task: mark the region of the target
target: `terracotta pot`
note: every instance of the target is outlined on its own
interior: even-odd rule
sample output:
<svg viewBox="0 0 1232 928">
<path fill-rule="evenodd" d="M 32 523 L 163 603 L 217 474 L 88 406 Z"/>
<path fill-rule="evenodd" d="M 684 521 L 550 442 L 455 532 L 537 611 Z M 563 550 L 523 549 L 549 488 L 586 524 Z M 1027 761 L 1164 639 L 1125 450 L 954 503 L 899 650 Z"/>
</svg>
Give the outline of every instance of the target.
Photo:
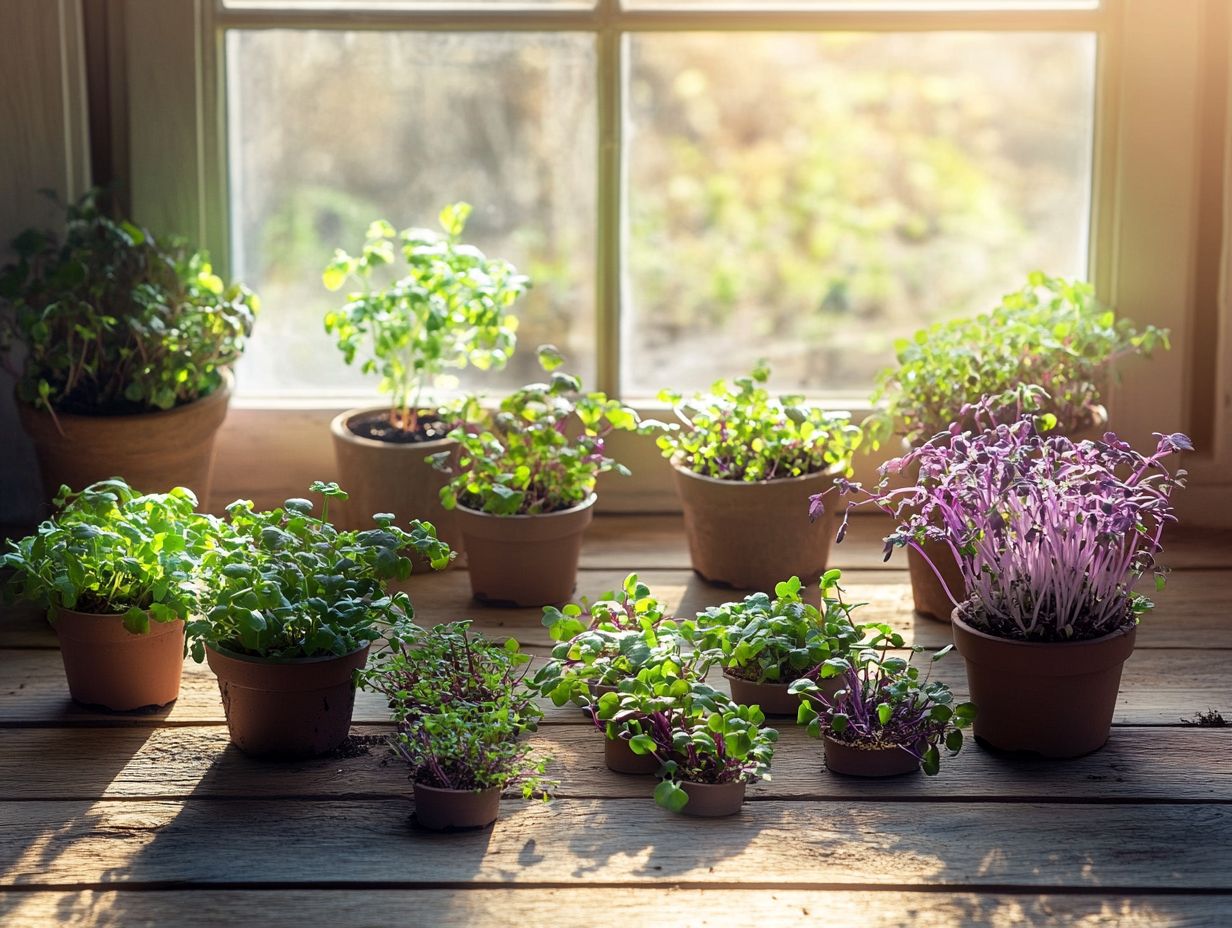
<svg viewBox="0 0 1232 928">
<path fill-rule="evenodd" d="M 941 582 L 923 556 L 913 548 L 908 547 L 907 554 L 914 608 L 923 617 L 948 624 L 954 607 Z M 943 542 L 927 541 L 922 546 L 928 557 L 942 574 L 946 585 L 956 598 L 966 598 L 966 587 L 958 563 L 948 545 Z"/>
<path fill-rule="evenodd" d="M 203 507 L 208 506 L 216 433 L 226 416 L 233 383 L 231 372 L 223 371 L 223 383 L 211 395 L 171 410 L 128 415 L 90 416 L 57 412 L 55 421 L 49 413 L 19 401 L 16 405 L 22 426 L 34 443 L 45 495 L 50 500 L 64 483 L 76 491 L 100 480 L 122 476 L 132 487 L 146 493 L 165 492 L 178 485 L 193 489 Z"/>
<path fill-rule="evenodd" d="M 355 695 L 354 672 L 366 664 L 368 645 L 346 655 L 286 661 L 264 660 L 206 648 L 208 663 L 217 676 L 232 743 L 247 754 L 265 757 L 310 757 L 332 752 L 346 739 L 350 726 Z"/>
<path fill-rule="evenodd" d="M 604 757 L 606 766 L 613 772 L 632 775 L 652 775 L 657 773 L 661 766 L 657 758 L 652 754 L 639 755 L 633 752 L 627 741 L 621 738 L 605 738 Z"/>
<path fill-rule="evenodd" d="M 824 515 L 813 522 L 809 519 L 809 498 L 832 487 L 834 473 L 824 472 L 805 476 L 752 483 L 701 476 L 673 462 L 676 486 L 681 500 L 693 571 L 709 582 L 740 589 L 772 592 L 777 582 L 797 575 L 805 584 L 816 580 L 825 569 L 833 537 L 837 504 L 827 504 Z"/>
<path fill-rule="evenodd" d="M 415 782 L 414 787 L 415 817 L 418 823 L 425 828 L 438 831 L 481 828 L 491 825 L 499 816 L 501 789 L 496 787 L 480 790 L 459 790 L 440 788 Z"/>
<path fill-rule="evenodd" d="M 1133 651 L 1137 627 L 1126 628 L 1096 639 L 1074 642 L 1022 642 L 995 637 L 973 627 L 962 617 L 964 607 L 957 608 L 952 617 L 956 649 L 964 658 L 972 702 L 977 708 L 973 734 L 984 743 L 1000 750 L 1030 752 L 1053 758 L 1079 757 L 1101 748 L 1109 738 L 1123 666 Z"/>
<path fill-rule="evenodd" d="M 746 786 L 745 782 L 733 782 L 718 784 L 710 784 L 687 781 L 680 781 L 680 786 L 690 799 L 681 810 L 683 814 L 696 817 L 722 817 L 738 814 L 741 810 L 745 798 Z"/>
<path fill-rule="evenodd" d="M 362 409 L 353 409 L 336 416 L 330 425 L 339 484 L 350 495 L 344 506 L 346 526 L 356 529 L 372 527 L 371 516 L 379 512 L 393 513 L 399 526 L 404 527 L 409 520 L 416 519 L 431 522 L 437 530 L 437 536 L 462 556 L 462 538 L 455 513 L 447 510 L 440 504 L 439 491 L 450 479 L 448 475 L 436 470 L 427 460 L 428 456 L 455 448 L 456 442 L 447 438 L 416 443 L 400 444 L 376 440 L 359 435 L 351 430 L 350 424 L 387 410 L 387 406 Z"/>
<path fill-rule="evenodd" d="M 907 559 L 911 582 L 914 608 L 921 616 L 948 624 L 955 604 L 946 593 L 940 580 L 921 554 L 909 547 L 907 551 Z M 967 591 L 958 563 L 949 547 L 943 543 L 930 541 L 923 544 L 924 551 L 939 571 L 950 591 L 959 602 L 967 598 Z M 1071 434 L 1072 441 L 1101 439 L 1107 426 L 1107 415 L 1103 407 L 1097 407 L 1095 421 L 1090 425 Z M 917 478 L 913 474 L 912 483 Z"/>
<path fill-rule="evenodd" d="M 866 777 L 885 777 L 903 775 L 920 770 L 920 762 L 906 751 L 898 747 L 863 748 L 827 737 L 823 738 L 825 764 L 829 771 L 844 775 Z"/>
<path fill-rule="evenodd" d="M 789 684 L 752 682 L 724 671 L 724 675 L 729 682 L 733 701 L 740 705 L 758 705 L 766 716 L 789 716 L 794 719 L 798 713 L 801 697 L 788 693 Z M 832 696 L 839 686 L 839 678 L 828 678 L 817 682 L 827 696 Z"/>
<path fill-rule="evenodd" d="M 540 515 L 496 516 L 458 506 L 456 512 L 468 555 L 468 566 L 472 591 L 475 599 L 489 604 L 528 607 L 563 604 L 571 598 L 575 589 L 578 564 L 584 531 L 591 521 L 596 498 L 593 494 L 585 503 L 565 511 Z"/>
<path fill-rule="evenodd" d="M 102 706 L 115 711 L 128 711 L 150 706 L 163 706 L 178 699 L 185 643 L 184 621 L 162 622 L 150 621 L 147 634 L 133 634 L 124 628 L 122 616 L 85 613 L 57 608 L 53 623 L 58 637 L 71 698 L 79 703 Z"/>
</svg>

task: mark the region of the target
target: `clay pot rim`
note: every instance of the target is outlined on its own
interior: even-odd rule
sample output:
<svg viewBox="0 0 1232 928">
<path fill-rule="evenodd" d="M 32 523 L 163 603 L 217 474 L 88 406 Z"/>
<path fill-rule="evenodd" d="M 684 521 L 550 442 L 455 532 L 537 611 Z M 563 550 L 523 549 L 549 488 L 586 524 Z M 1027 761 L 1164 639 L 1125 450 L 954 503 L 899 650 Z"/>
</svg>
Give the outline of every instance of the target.
<svg viewBox="0 0 1232 928">
<path fill-rule="evenodd" d="M 117 620 L 121 623 L 127 612 L 118 612 L 98 613 L 69 608 L 57 605 L 50 607 L 57 617 L 64 614 L 83 617 L 88 619 Z M 150 615 L 148 610 L 144 610 L 149 617 L 149 627 L 163 629 L 174 627 L 176 623 L 185 624 L 187 620 L 183 618 L 178 618 L 167 620 L 159 620 Z M 136 635 L 140 633 L 127 632 Z"/>
<path fill-rule="evenodd" d="M 417 781 L 412 781 L 414 789 L 426 791 L 431 794 L 443 796 L 477 796 L 488 795 L 494 792 L 502 792 L 505 787 L 500 785 L 474 789 L 462 789 L 438 787 Z"/>
<path fill-rule="evenodd" d="M 204 645 L 205 649 L 227 659 L 253 664 L 287 666 L 311 665 L 350 658 L 371 647 L 373 642 L 368 642 L 347 653 L 339 655 L 329 655 L 307 658 L 266 658 L 236 653 L 222 647 L 218 647 L 208 644 Z"/>
<path fill-rule="evenodd" d="M 415 454 L 421 455 L 425 451 L 433 452 L 446 449 L 455 445 L 455 440 L 445 437 L 422 442 L 398 443 L 380 441 L 356 434 L 347 426 L 350 420 L 369 413 L 387 411 L 393 407 L 385 405 L 367 407 L 355 407 L 340 413 L 331 420 L 330 427 L 331 433 L 336 439 L 363 447 L 385 449 L 392 453 Z M 417 411 L 434 411 L 432 407 L 421 407 Z"/>
<path fill-rule="evenodd" d="M 746 787 L 757 780 L 751 779 L 739 779 L 716 783 L 695 780 L 681 776 L 672 779 L 677 783 L 681 785 L 687 784 L 691 787 L 698 787 L 705 790 L 712 789 L 729 789 L 737 787 Z"/>
<path fill-rule="evenodd" d="M 230 367 L 219 367 L 223 380 L 216 389 L 207 395 L 169 409 L 111 415 L 105 414 L 90 414 L 56 411 L 54 420 L 46 409 L 37 408 L 17 397 L 14 390 L 15 402 L 21 418 L 28 423 L 45 422 L 55 431 L 57 419 L 66 422 L 112 422 L 122 424 L 165 421 L 170 418 L 197 412 L 221 404 L 228 404 L 234 389 L 235 377 Z"/>
<path fill-rule="evenodd" d="M 1039 650 L 1054 649 L 1058 647 L 1096 646 L 1130 634 L 1138 629 L 1137 623 L 1122 627 L 1110 633 L 1094 638 L 1064 641 L 1030 641 L 1000 637 L 975 628 L 962 618 L 961 612 L 971 601 L 965 600 L 953 609 L 951 616 L 952 624 L 959 626 L 965 634 L 980 640 L 993 643 Z"/>
<path fill-rule="evenodd" d="M 455 506 L 455 511 L 471 516 L 503 522 L 511 522 L 517 520 L 541 520 L 573 516 L 594 506 L 598 497 L 598 493 L 591 493 L 586 500 L 568 509 L 545 513 L 510 515 L 498 515 L 475 510 L 460 503 Z"/>
<path fill-rule="evenodd" d="M 1091 407 L 1093 418 L 1091 422 L 1082 426 L 1072 436 L 1054 429 L 1041 434 L 1048 436 L 1064 435 L 1074 441 L 1084 440 L 1083 435 L 1089 431 L 1097 432 L 1096 437 L 1101 439 L 1109 421 L 1107 409 L 1105 405 L 1097 403 Z M 915 450 L 929 440 L 932 436 L 913 442 L 908 441 L 906 437 L 899 435 L 900 442 L 905 452 Z"/>
<path fill-rule="evenodd" d="M 781 689 L 785 691 L 790 687 L 791 683 L 785 683 L 773 681 L 755 681 L 732 673 L 726 668 L 722 668 L 722 675 L 730 680 L 737 680 L 749 686 L 768 687 L 772 687 Z"/>
<path fill-rule="evenodd" d="M 844 741 L 834 737 L 827 732 L 822 732 L 822 739 L 839 747 L 871 754 L 886 752 L 885 753 L 902 751 L 907 753 L 903 745 L 886 743 L 871 745 L 866 742 L 860 742 Z"/>
<path fill-rule="evenodd" d="M 759 488 L 771 485 L 778 486 L 790 485 L 794 483 L 801 484 L 837 476 L 846 470 L 839 464 L 834 464 L 823 470 L 791 477 L 778 477 L 754 481 L 717 478 L 697 473 L 679 462 L 674 456 L 669 462 L 677 473 L 704 483 L 729 487 Z"/>
</svg>

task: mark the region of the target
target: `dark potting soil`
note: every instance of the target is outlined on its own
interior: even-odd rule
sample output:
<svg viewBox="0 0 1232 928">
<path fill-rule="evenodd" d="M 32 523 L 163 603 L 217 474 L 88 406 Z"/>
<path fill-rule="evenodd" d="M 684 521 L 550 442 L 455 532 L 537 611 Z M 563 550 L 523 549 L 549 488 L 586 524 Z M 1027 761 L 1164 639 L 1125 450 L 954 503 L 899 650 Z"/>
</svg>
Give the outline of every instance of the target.
<svg viewBox="0 0 1232 928">
<path fill-rule="evenodd" d="M 339 747 L 332 752 L 330 756 L 346 759 L 369 755 L 372 747 L 386 747 L 389 743 L 389 736 L 379 735 L 348 736 Z"/>
<path fill-rule="evenodd" d="M 358 436 L 372 440 L 398 444 L 411 444 L 438 440 L 446 437 L 451 428 L 436 416 L 425 416 L 420 418 L 417 430 L 405 430 L 391 423 L 385 411 L 373 413 L 366 417 L 353 419 L 347 423 L 348 429 Z"/>
</svg>

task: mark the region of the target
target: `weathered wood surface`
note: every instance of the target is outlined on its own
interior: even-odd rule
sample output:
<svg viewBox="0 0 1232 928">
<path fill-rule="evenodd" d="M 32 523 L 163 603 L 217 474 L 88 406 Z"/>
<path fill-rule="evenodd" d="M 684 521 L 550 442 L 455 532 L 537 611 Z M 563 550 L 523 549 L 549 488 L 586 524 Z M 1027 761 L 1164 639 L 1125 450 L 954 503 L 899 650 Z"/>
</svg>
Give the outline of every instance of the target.
<svg viewBox="0 0 1232 928">
<path fill-rule="evenodd" d="M 869 928 L 1011 928 L 1218 928 L 1227 924 L 1227 898 L 1195 895 L 1128 896 L 1120 893 L 1061 895 L 911 892 L 896 889 L 847 891 L 644 888 L 501 888 L 473 892 L 439 889 L 366 891 L 326 890 L 171 890 L 157 891 L 0 892 L 0 919 L 7 928 L 45 928 L 53 923 L 72 928 L 207 928 L 223 924 L 259 924 L 265 928 L 416 925 L 458 928 L 485 926 L 535 926 L 549 921 L 579 926 L 642 925 L 652 924 L 674 928 L 713 928 L 728 925 L 792 928 L 812 924 Z"/>
<path fill-rule="evenodd" d="M 1195 647 L 1232 649 L 1232 570 L 1174 572 L 1166 589 L 1154 597 L 1157 607 L 1139 627 L 1138 647 Z M 405 586 L 414 601 L 417 621 L 423 626 L 470 618 L 478 631 L 497 637 L 515 636 L 523 644 L 545 647 L 552 644 L 542 623 L 542 609 L 507 609 L 484 606 L 471 600 L 467 572 L 452 570 L 442 573 L 414 577 Z M 855 613 L 859 621 L 889 622 L 913 643 L 931 649 L 951 643 L 950 626 L 914 614 L 906 571 L 848 570 L 844 575 L 844 588 L 848 601 L 866 604 Z M 744 597 L 747 593 L 711 586 L 688 570 L 661 570 L 656 568 L 637 572 L 674 615 L 691 616 L 708 607 Z M 56 637 L 41 611 L 26 607 L 0 607 L 0 648 L 56 648 Z M 597 569 L 580 571 L 577 596 L 593 599 L 620 586 L 628 571 Z M 817 601 L 816 588 L 809 590 L 810 599 Z"/>
<path fill-rule="evenodd" d="M 602 764 L 601 740 L 576 709 L 551 710 L 533 744 L 551 756 L 560 799 L 549 807 L 508 798 L 492 830 L 439 837 L 415 829 L 405 770 L 378 742 L 389 730 L 387 706 L 371 693 L 358 696 L 354 745 L 337 756 L 296 763 L 257 762 L 229 747 L 216 682 L 207 667 L 188 662 L 180 701 L 160 712 L 112 715 L 70 703 L 53 633 L 35 610 L 0 609 L 0 922 L 4 927 L 180 925 L 190 928 L 240 921 L 305 928 L 329 925 L 531 925 L 562 918 L 578 924 L 751 925 L 979 925 L 1227 927 L 1232 911 L 1232 729 L 1185 726 L 1181 721 L 1211 707 L 1232 715 L 1232 533 L 1177 533 L 1164 560 L 1178 569 L 1139 633 L 1139 649 L 1126 666 L 1112 740 L 1101 752 L 1070 762 L 1029 761 L 992 754 L 971 744 L 934 779 L 918 775 L 882 781 L 857 781 L 825 772 L 819 745 L 787 719 L 775 722 L 782 735 L 770 782 L 753 785 L 741 816 L 721 822 L 672 817 L 649 799 L 653 780 L 611 774 Z M 673 610 L 686 614 L 745 594 L 709 586 L 691 574 L 678 516 L 597 518 L 586 540 L 578 593 L 594 597 L 636 570 Z M 949 642 L 949 627 L 914 616 L 902 563 L 880 563 L 881 520 L 863 519 L 835 552 L 851 600 L 868 602 L 863 617 L 891 622 L 915 643 L 933 650 Z M 493 610 L 471 602 L 466 571 L 414 577 L 409 586 L 423 625 L 470 617 L 484 634 L 516 637 L 540 660 L 549 644 L 538 610 Z M 954 654 L 933 668 L 961 694 L 966 685 L 961 658 Z"/>
<path fill-rule="evenodd" d="M 1114 805 L 1006 803 L 756 802 L 726 821 L 700 820 L 673 815 L 647 799 L 503 801 L 501 818 L 490 831 L 447 835 L 420 833 L 410 821 L 411 803 L 401 799 L 336 802 L 244 800 L 180 801 L 33 801 L 0 803 L 0 885 L 67 887 L 130 883 L 150 885 L 310 882 L 317 886 L 361 881 L 411 885 L 530 884 L 637 883 L 830 887 L 951 885 L 955 888 L 1068 887 L 1094 891 L 1232 889 L 1232 805 Z"/>
<path fill-rule="evenodd" d="M 0 650 L 0 725 L 54 724 L 140 725 L 217 723 L 225 721 L 216 679 L 205 663 L 185 662 L 180 698 L 172 705 L 161 709 L 126 713 L 112 713 L 75 704 L 70 700 L 58 651 L 46 649 Z M 1193 649 L 1141 649 L 1126 663 L 1115 719 L 1116 724 L 1147 725 L 1173 725 L 1211 707 L 1225 712 L 1232 703 L 1232 679 L 1222 654 Z M 966 698 L 965 671 L 960 657 L 953 653 L 933 665 L 933 678 L 948 683 L 959 698 Z M 389 718 L 388 706 L 380 695 L 362 691 L 357 694 L 354 719 L 358 723 L 386 722 Z M 549 724 L 582 724 L 581 712 L 571 709 L 554 709 L 547 702 Z M 727 679 L 712 669 L 709 682 L 719 690 L 728 691 Z"/>
<path fill-rule="evenodd" d="M 389 728 L 355 726 L 352 742 L 336 755 L 292 764 L 251 759 L 229 745 L 225 726 L 109 729 L 26 728 L 6 731 L 0 761 L 0 800 L 39 799 L 387 798 L 410 795 L 405 766 L 393 758 L 383 743 Z M 780 733 L 771 781 L 753 784 L 748 793 L 751 800 L 894 800 L 949 801 L 956 799 L 1046 801 L 1063 794 L 1067 801 L 1099 801 L 1232 802 L 1232 729 L 1118 727 L 1105 749 L 1078 760 L 1025 762 L 993 754 L 969 744 L 957 757 L 945 757 L 940 777 L 910 776 L 868 781 L 830 774 L 823 767 L 821 745 L 788 720 L 774 721 Z M 601 736 L 587 726 L 545 729 L 531 738 L 536 753 L 552 757 L 550 775 L 559 781 L 557 796 L 564 798 L 641 798 L 649 795 L 655 780 L 612 773 L 604 767 Z M 38 779 L 26 775 L 34 768 L 44 772 Z"/>
</svg>

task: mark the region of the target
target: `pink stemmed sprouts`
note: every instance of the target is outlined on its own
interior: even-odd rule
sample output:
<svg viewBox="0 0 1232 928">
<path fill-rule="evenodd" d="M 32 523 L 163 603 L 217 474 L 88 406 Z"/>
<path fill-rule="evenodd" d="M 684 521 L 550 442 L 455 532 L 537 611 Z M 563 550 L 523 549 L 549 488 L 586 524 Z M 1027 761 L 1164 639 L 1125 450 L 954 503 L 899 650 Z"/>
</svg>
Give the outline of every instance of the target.
<svg viewBox="0 0 1232 928">
<path fill-rule="evenodd" d="M 1194 447 L 1185 434 L 1156 434 L 1157 447 L 1148 457 L 1109 432 L 1099 441 L 1077 441 L 1042 431 L 1032 415 L 981 429 L 989 407 L 984 401 L 974 407 L 976 431 L 964 431 L 956 424 L 910 452 L 881 466 L 882 481 L 873 490 L 842 480 L 839 491 L 865 497 L 849 504 L 837 537 L 842 540 L 851 508 L 868 503 L 892 516 L 899 525 L 886 539 L 886 560 L 895 546 L 909 546 L 922 554 L 940 579 L 940 573 L 923 546 L 926 541 L 946 544 L 957 560 L 966 588 L 964 619 L 992 635 L 1025 640 L 1082 640 L 1098 637 L 1134 624 L 1154 604 L 1133 589 L 1144 573 L 1154 573 L 1157 589 L 1163 589 L 1164 571 L 1157 561 L 1163 528 L 1174 519 L 1171 492 L 1184 486 L 1185 470 L 1169 471 L 1164 459 Z M 890 475 L 918 472 L 915 485 L 890 490 Z M 945 593 L 959 606 L 954 589 Z"/>
</svg>

